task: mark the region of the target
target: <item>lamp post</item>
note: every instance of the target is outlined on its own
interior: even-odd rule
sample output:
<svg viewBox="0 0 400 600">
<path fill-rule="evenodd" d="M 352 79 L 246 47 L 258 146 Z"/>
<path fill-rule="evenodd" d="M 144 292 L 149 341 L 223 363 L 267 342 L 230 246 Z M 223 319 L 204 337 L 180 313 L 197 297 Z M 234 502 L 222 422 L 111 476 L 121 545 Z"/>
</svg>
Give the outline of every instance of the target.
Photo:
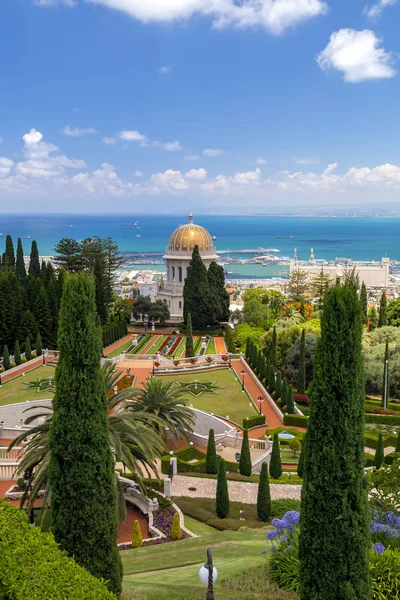
<svg viewBox="0 0 400 600">
<path fill-rule="evenodd" d="M 213 585 L 217 578 L 218 574 L 217 570 L 213 565 L 211 549 L 209 547 L 207 550 L 207 562 L 200 569 L 199 574 L 200 582 L 207 586 L 206 600 L 215 600 Z"/>
<path fill-rule="evenodd" d="M 28 486 L 29 498 L 31 502 L 32 496 L 32 483 L 33 475 L 32 471 L 28 470 L 23 473 L 24 484 Z M 35 525 L 34 518 L 34 510 L 33 505 L 31 505 L 29 513 L 29 523 L 33 526 Z"/>
<path fill-rule="evenodd" d="M 385 362 L 384 377 L 384 390 L 383 409 L 386 410 L 387 410 L 387 395 L 388 389 L 387 391 L 388 383 L 388 361 L 386 358 Z"/>
<path fill-rule="evenodd" d="M 242 378 L 242 392 L 246 391 L 245 390 L 244 383 L 244 378 L 246 374 L 246 371 L 242 370 L 241 372 Z"/>
<path fill-rule="evenodd" d="M 259 412 L 261 416 L 262 413 L 261 407 L 263 400 L 264 402 L 264 398 L 261 396 L 260 395 L 257 399 L 259 403 Z"/>
</svg>

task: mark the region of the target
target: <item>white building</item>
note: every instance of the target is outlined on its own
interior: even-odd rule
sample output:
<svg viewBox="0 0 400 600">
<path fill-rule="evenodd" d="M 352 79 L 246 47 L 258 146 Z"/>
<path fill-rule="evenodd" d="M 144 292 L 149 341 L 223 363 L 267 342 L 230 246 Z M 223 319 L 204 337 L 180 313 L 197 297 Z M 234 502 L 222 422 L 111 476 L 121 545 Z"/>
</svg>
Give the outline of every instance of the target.
<svg viewBox="0 0 400 600">
<path fill-rule="evenodd" d="M 315 260 L 313 251 L 310 261 L 305 262 L 294 259 L 290 260 L 290 275 L 294 271 L 298 270 L 305 271 L 308 275 L 309 280 L 318 275 L 323 271 L 325 275 L 329 276 L 331 280 L 335 280 L 337 277 L 342 278 L 346 271 L 354 268 L 359 278 L 360 283 L 364 282 L 367 287 L 387 288 L 390 284 L 389 273 L 390 258 L 382 258 L 380 262 L 375 262 L 353 261 L 349 259 L 336 259 L 336 261 L 331 262 Z"/>
<path fill-rule="evenodd" d="M 202 227 L 193 223 L 192 213 L 190 213 L 188 223 L 177 228 L 171 235 L 165 255 L 167 272 L 166 282 L 162 276 L 158 282 L 158 287 L 157 298 L 161 299 L 166 301 L 170 311 L 171 319 L 177 319 L 182 320 L 183 316 L 183 293 L 184 283 L 194 247 L 197 245 L 204 264 L 208 268 L 212 261 L 216 261 L 217 257 L 210 234 Z"/>
</svg>

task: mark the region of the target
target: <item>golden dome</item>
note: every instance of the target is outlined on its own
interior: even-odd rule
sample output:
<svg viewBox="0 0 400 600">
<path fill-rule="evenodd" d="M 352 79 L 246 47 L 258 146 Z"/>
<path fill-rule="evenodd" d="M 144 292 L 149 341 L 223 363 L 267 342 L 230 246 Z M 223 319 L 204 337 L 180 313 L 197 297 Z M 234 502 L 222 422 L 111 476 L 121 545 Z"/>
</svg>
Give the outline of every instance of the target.
<svg viewBox="0 0 400 600">
<path fill-rule="evenodd" d="M 200 226 L 193 223 L 192 213 L 189 213 L 189 223 L 177 228 L 170 237 L 167 249 L 167 253 L 191 253 L 196 245 L 198 246 L 200 254 L 214 254 L 214 249 L 211 237 L 207 230 Z"/>
</svg>

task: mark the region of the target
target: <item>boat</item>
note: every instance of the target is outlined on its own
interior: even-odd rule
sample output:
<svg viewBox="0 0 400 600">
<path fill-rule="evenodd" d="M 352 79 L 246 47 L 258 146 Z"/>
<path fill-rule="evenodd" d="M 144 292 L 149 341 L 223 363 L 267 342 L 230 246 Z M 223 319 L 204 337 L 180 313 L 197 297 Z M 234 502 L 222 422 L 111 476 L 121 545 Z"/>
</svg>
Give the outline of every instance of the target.
<svg viewBox="0 0 400 600">
<path fill-rule="evenodd" d="M 217 238 L 214 234 L 214 236 L 212 236 L 212 238 L 214 241 L 218 239 Z"/>
<path fill-rule="evenodd" d="M 135 237 L 140 238 L 141 237 L 140 234 L 136 234 L 138 235 Z"/>
<path fill-rule="evenodd" d="M 295 239 L 294 236 L 276 236 L 276 239 Z"/>
</svg>

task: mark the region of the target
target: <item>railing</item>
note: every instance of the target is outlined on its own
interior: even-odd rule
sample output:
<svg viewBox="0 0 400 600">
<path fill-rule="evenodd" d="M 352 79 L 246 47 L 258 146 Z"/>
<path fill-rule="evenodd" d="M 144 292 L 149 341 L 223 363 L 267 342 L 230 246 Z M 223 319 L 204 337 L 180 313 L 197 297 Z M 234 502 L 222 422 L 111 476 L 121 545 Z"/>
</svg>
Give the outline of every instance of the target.
<svg viewBox="0 0 400 600">
<path fill-rule="evenodd" d="M 28 431 L 29 429 L 30 428 L 22 427 L 2 427 L 0 424 L 0 440 L 1 438 L 10 439 L 14 439 L 20 435 L 24 430 Z"/>
<path fill-rule="evenodd" d="M 0 446 L 0 460 L 15 461 L 15 460 L 20 458 L 20 452 L 24 449 L 21 447 L 16 447 L 11 450 L 7 453 L 7 447 L 5 446 Z"/>
<path fill-rule="evenodd" d="M 11 480 L 16 478 L 16 470 L 19 464 L 19 462 L 6 462 L 2 460 L 0 460 L 0 480 Z"/>
<path fill-rule="evenodd" d="M 241 354 L 241 362 L 243 366 L 247 369 L 251 377 L 258 386 L 270 405 L 283 423 L 284 416 L 282 412 L 276 404 L 266 389 L 262 384 L 254 373 L 250 366 Z"/>
</svg>

